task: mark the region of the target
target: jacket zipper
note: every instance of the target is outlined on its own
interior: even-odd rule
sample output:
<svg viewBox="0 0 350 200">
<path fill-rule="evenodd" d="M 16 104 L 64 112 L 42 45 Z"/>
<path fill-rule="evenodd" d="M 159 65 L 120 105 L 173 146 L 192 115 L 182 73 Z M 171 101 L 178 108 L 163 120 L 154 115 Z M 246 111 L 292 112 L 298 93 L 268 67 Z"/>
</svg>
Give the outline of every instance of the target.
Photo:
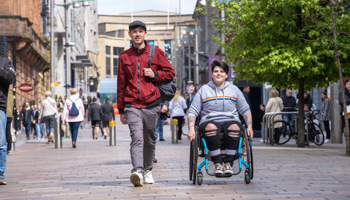
<svg viewBox="0 0 350 200">
<path fill-rule="evenodd" d="M 138 108 L 140 108 L 140 51 L 138 48 Z"/>
</svg>

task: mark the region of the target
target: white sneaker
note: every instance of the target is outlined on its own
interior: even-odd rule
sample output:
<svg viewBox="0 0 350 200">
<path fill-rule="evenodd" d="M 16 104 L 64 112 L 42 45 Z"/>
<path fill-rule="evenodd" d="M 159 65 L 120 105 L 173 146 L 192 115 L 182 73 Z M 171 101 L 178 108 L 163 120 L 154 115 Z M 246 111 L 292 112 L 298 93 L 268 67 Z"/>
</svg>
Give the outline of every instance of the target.
<svg viewBox="0 0 350 200">
<path fill-rule="evenodd" d="M 142 173 L 141 173 L 138 171 L 134 172 L 133 172 L 130 177 L 130 180 L 132 184 L 136 187 L 143 186 L 143 177 Z"/>
<path fill-rule="evenodd" d="M 327 139 L 325 139 L 324 143 L 327 143 L 331 141 Z"/>
<path fill-rule="evenodd" d="M 144 179 L 145 184 L 154 184 L 155 181 L 154 180 L 152 175 L 152 171 L 148 170 L 145 172 Z"/>
</svg>

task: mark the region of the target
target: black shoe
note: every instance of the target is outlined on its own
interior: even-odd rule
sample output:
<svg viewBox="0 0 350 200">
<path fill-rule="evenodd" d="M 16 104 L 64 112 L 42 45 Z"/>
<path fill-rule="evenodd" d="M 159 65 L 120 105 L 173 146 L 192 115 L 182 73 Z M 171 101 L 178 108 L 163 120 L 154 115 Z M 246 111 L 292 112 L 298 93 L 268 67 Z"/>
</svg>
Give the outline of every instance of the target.
<svg viewBox="0 0 350 200">
<path fill-rule="evenodd" d="M 159 139 L 159 141 L 166 141 L 163 139 Z"/>
<path fill-rule="evenodd" d="M 155 157 L 153 160 L 154 163 L 157 163 L 157 159 Z"/>
</svg>

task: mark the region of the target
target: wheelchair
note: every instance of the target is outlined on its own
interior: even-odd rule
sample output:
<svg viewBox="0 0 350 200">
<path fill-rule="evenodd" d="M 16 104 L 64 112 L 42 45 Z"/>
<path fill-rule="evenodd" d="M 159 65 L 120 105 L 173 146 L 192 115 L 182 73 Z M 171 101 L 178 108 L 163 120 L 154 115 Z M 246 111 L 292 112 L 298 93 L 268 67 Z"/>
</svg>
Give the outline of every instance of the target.
<svg viewBox="0 0 350 200">
<path fill-rule="evenodd" d="M 236 156 L 235 162 L 233 168 L 234 168 L 236 162 L 238 165 L 238 171 L 232 174 L 227 174 L 217 175 L 209 172 L 209 167 L 208 162 L 212 160 L 208 150 L 205 139 L 198 132 L 198 128 L 196 128 L 196 135 L 195 140 L 191 141 L 190 148 L 190 154 L 189 175 L 189 179 L 195 184 L 201 185 L 203 181 L 203 175 L 202 168 L 205 167 L 206 173 L 210 176 L 215 176 L 220 178 L 225 177 L 229 177 L 240 174 L 242 171 L 243 165 L 245 169 L 244 174 L 244 179 L 246 184 L 249 184 L 253 178 L 254 174 L 253 160 L 252 143 L 251 139 L 247 135 L 245 128 L 238 122 L 235 123 L 240 127 L 239 134 L 239 143 Z M 198 157 L 204 157 L 204 161 L 203 161 L 198 165 Z M 221 130 L 221 144 L 223 144 L 224 134 Z M 223 145 L 221 145 L 221 151 L 223 151 Z M 199 154 L 199 150 L 201 150 L 202 154 Z M 225 154 L 220 154 L 223 156 Z"/>
</svg>

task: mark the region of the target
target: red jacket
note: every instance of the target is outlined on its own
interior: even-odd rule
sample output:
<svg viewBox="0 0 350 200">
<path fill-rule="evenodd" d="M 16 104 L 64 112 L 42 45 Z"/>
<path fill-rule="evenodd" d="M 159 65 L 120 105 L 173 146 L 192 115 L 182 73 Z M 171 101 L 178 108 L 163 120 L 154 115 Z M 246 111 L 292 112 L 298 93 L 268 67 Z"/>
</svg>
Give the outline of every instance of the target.
<svg viewBox="0 0 350 200">
<path fill-rule="evenodd" d="M 144 76 L 144 68 L 148 68 L 148 53 L 150 49 L 150 45 L 146 42 L 145 48 L 139 50 L 133 47 L 123 52 L 119 56 L 118 74 L 117 89 L 117 102 L 119 113 L 124 114 L 124 109 L 126 105 L 136 108 L 146 108 L 147 106 L 156 104 L 159 101 L 160 104 L 160 93 L 158 89 L 152 82 L 163 82 L 172 79 L 175 75 L 174 71 L 164 53 L 160 48 L 156 48 L 153 59 L 151 63 L 151 67 L 155 74 L 154 80 Z"/>
</svg>

